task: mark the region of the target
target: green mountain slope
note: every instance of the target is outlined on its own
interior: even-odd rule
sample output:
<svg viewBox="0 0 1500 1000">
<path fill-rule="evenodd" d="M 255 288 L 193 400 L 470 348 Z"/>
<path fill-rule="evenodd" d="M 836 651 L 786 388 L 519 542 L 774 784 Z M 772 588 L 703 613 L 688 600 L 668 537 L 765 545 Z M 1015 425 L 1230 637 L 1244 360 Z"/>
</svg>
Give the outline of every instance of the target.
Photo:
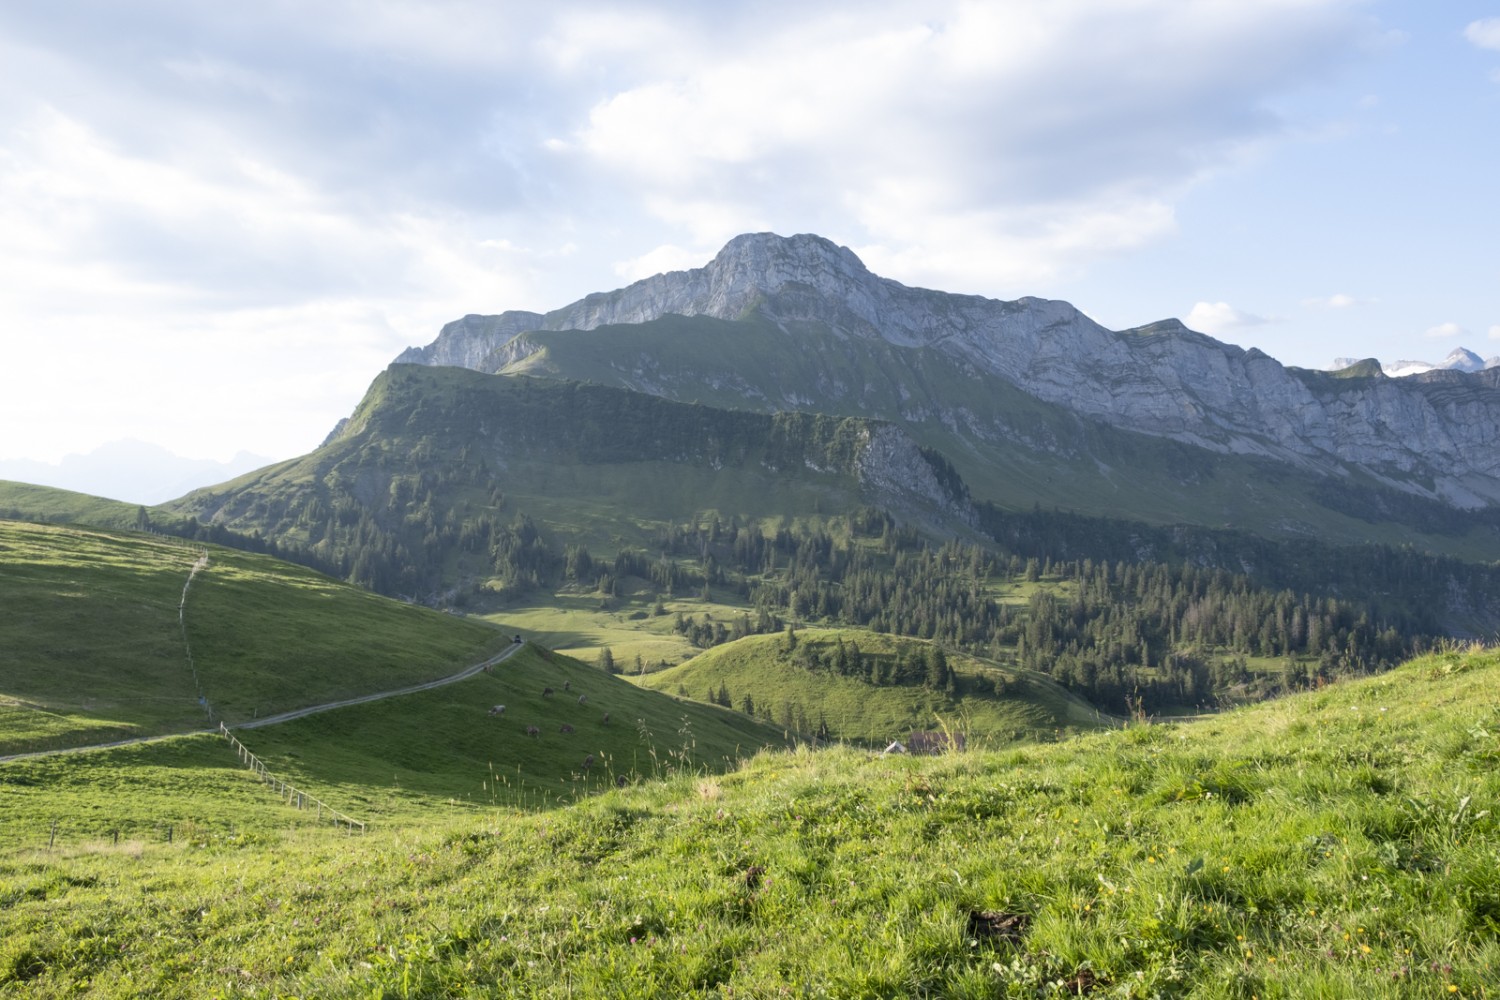
<svg viewBox="0 0 1500 1000">
<path fill-rule="evenodd" d="M 242 532 L 255 531 L 283 545 L 302 547 L 323 564 L 376 591 L 427 598 L 461 583 L 495 579 L 497 589 L 533 583 L 548 574 L 538 528 L 609 551 L 646 543 L 665 524 L 717 510 L 724 517 L 752 519 L 846 511 L 873 500 L 937 520 L 963 499 L 943 493 L 942 461 L 889 438 L 889 429 L 865 420 L 804 414 L 762 414 L 721 410 L 593 385 L 487 376 L 464 370 L 398 365 L 381 374 L 339 435 L 310 455 L 189 496 L 167 507 Z M 890 469 L 893 453 L 907 464 Z M 870 457 L 882 445 L 879 469 Z M 926 482 L 926 495 L 911 487 Z"/>
<path fill-rule="evenodd" d="M 726 776 L 681 774 L 525 816 L 510 809 L 420 813 L 359 838 L 311 827 L 309 816 L 272 803 L 259 814 L 247 807 L 254 780 L 210 761 L 211 738 L 87 755 L 90 788 L 71 784 L 81 768 L 34 760 L 0 766 L 0 911 L 0 989 L 15 997 L 154 995 L 438 996 L 442 995 L 623 996 L 777 995 L 1003 997 L 1050 995 L 1489 997 L 1500 962 L 1500 899 L 1493 877 L 1500 783 L 1494 700 L 1500 657 L 1484 652 L 1432 655 L 1388 674 L 1185 725 L 1140 726 L 1043 745 L 925 758 L 889 758 L 851 749 L 765 754 Z M 76 841 L 46 852 L 47 822 L 60 803 L 132 809 L 124 774 L 156 777 L 157 822 L 130 844 Z M 216 809 L 237 826 L 212 826 Z"/>
<path fill-rule="evenodd" d="M 0 754 L 199 728 L 223 718 L 231 722 L 446 676 L 504 647 L 510 638 L 491 627 L 391 601 L 308 570 L 259 555 L 141 534 L 0 520 L 0 607 Z"/>
<path fill-rule="evenodd" d="M 0 480 L 0 518 L 58 523 L 86 524 L 101 528 L 133 529 L 140 527 L 141 513 L 150 509 L 136 505 L 50 487 Z"/>
<path fill-rule="evenodd" d="M 753 312 L 741 321 L 672 316 L 638 324 L 519 334 L 486 364 L 494 370 L 614 385 L 673 399 L 768 411 L 798 409 L 892 421 L 951 460 L 976 497 L 1016 510 L 1040 506 L 1148 522 L 1237 527 L 1274 538 L 1316 537 L 1327 543 L 1411 543 L 1429 551 L 1473 559 L 1500 559 L 1500 518 L 1487 512 L 1469 514 L 1392 488 L 1355 467 L 1309 469 L 1251 454 L 1224 454 L 1144 434 L 1122 431 L 1037 399 L 935 347 L 905 347 L 875 338 L 853 338 L 809 322 L 782 327 Z"/>
<path fill-rule="evenodd" d="M 782 730 L 739 713 L 646 690 L 567 657 L 531 646 L 491 670 L 461 682 L 417 694 L 344 708 L 269 727 L 244 730 L 237 735 L 278 774 L 360 818 L 404 817 L 457 805 L 546 807 L 625 782 L 634 782 L 680 772 L 723 771 L 764 747 L 785 745 Z M 502 714 L 490 714 L 496 705 L 506 706 Z"/>
<path fill-rule="evenodd" d="M 641 685 L 709 700 L 724 696 L 743 711 L 747 704 L 753 714 L 792 731 L 812 734 L 823 728 L 827 738 L 883 746 L 893 740 L 906 740 L 911 732 L 963 732 L 968 740 L 995 745 L 1017 739 L 1051 738 L 1061 731 L 1099 726 L 1104 721 L 1095 709 L 1044 676 L 1003 669 L 962 654 L 942 653 L 953 682 L 928 679 L 929 658 L 939 654 L 932 643 L 857 629 L 811 629 L 796 632 L 792 643 L 786 635 L 753 635 L 706 651 L 681 665 L 639 678 Z M 907 666 L 908 676 L 901 676 L 898 660 Z M 882 680 L 871 684 L 872 674 Z"/>
</svg>

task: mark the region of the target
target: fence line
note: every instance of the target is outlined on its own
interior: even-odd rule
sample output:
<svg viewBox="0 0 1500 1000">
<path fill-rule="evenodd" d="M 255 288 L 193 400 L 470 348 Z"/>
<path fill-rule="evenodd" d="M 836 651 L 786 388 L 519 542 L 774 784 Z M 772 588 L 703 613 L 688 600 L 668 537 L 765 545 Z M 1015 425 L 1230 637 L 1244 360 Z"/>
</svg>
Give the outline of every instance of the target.
<svg viewBox="0 0 1500 1000">
<path fill-rule="evenodd" d="M 357 828 L 361 834 L 366 833 L 366 823 L 352 818 L 328 806 L 320 800 L 297 789 L 290 784 L 274 776 L 259 758 L 252 753 L 233 735 L 222 720 L 218 729 L 236 751 L 241 760 L 267 784 L 276 789 L 283 802 L 299 809 L 317 808 L 319 820 L 328 819 L 336 826 L 345 826 L 351 834 Z"/>
</svg>

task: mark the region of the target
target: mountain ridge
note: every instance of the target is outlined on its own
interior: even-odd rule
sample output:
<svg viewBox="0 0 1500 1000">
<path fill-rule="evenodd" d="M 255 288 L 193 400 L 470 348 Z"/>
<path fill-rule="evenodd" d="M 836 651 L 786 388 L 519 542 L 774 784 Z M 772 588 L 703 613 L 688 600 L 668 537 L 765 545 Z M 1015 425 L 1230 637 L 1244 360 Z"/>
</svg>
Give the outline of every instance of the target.
<svg viewBox="0 0 1500 1000">
<path fill-rule="evenodd" d="M 1388 364 L 1375 362 L 1384 375 L 1397 378 L 1437 370 L 1451 370 L 1469 373 L 1475 373 L 1500 366 L 1500 356 L 1494 356 L 1487 359 L 1464 347 L 1457 347 L 1440 362 L 1401 360 Z M 1336 358 L 1331 365 L 1328 371 L 1340 371 L 1362 362 L 1362 359 L 1346 358 Z"/>
<path fill-rule="evenodd" d="M 1403 380 L 1321 378 L 1322 373 L 1284 366 L 1263 352 L 1222 343 L 1170 319 L 1121 331 L 1107 330 L 1067 302 L 1029 298 L 1007 301 L 914 288 L 872 274 L 851 251 L 816 235 L 745 234 L 732 240 L 703 268 L 655 275 L 614 291 L 594 294 L 547 314 L 513 312 L 494 317 L 469 316 L 446 327 L 434 343 L 403 352 L 398 363 L 451 364 L 497 373 L 524 363 L 536 352 L 528 333 L 582 331 L 637 325 L 672 315 L 742 321 L 758 316 L 788 332 L 818 327 L 858 349 L 879 341 L 895 347 L 933 349 L 981 380 L 1002 381 L 1043 402 L 1061 405 L 1085 418 L 1224 454 L 1257 454 L 1309 470 L 1340 475 L 1353 466 L 1391 487 L 1469 509 L 1500 503 L 1500 456 L 1486 445 L 1500 435 L 1500 372 L 1429 372 Z M 957 422 L 962 415 L 944 412 L 937 419 Z M 704 378 L 733 376 L 716 370 Z"/>
</svg>

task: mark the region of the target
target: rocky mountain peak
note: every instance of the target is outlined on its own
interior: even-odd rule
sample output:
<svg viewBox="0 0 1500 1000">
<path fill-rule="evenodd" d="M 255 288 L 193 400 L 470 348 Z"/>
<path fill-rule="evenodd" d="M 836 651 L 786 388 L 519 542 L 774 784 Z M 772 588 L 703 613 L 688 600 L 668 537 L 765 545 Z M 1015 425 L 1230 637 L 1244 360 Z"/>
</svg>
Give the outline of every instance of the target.
<svg viewBox="0 0 1500 1000">
<path fill-rule="evenodd" d="M 607 325 L 645 322 L 667 314 L 737 320 L 758 309 L 781 322 L 813 321 L 825 324 L 848 334 L 889 336 L 892 316 L 901 312 L 891 304 L 906 287 L 872 274 L 852 251 L 812 233 L 783 237 L 769 232 L 735 236 L 705 267 L 651 276 L 616 291 L 595 294 L 547 315 L 543 328 L 588 330 Z"/>
<path fill-rule="evenodd" d="M 764 232 L 736 236 L 725 245 L 706 268 L 719 274 L 755 276 L 763 289 L 768 290 L 790 282 L 816 283 L 824 276 L 834 276 L 854 284 L 877 279 L 853 251 L 817 234 L 799 234 L 788 237 Z"/>
<path fill-rule="evenodd" d="M 1472 351 L 1460 346 L 1450 353 L 1437 367 L 1468 372 L 1475 372 L 1484 370 L 1486 366 L 1485 360 Z"/>
<path fill-rule="evenodd" d="M 820 358 L 783 352 L 776 361 L 817 391 L 790 395 L 780 379 L 739 370 L 710 356 L 672 377 L 678 391 L 691 400 L 694 385 L 743 385 L 747 401 L 794 410 L 844 404 L 860 412 L 870 370 L 883 369 L 898 383 L 904 405 L 882 416 L 906 421 L 936 420 L 951 428 L 969 427 L 978 438 L 1014 436 L 1017 429 L 976 424 L 977 417 L 949 403 L 955 393 L 936 390 L 929 403 L 917 404 L 913 393 L 926 392 L 919 372 L 899 373 L 928 355 L 958 367 L 967 379 L 994 380 L 1090 419 L 1224 453 L 1257 455 L 1311 469 L 1347 462 L 1387 485 L 1468 507 L 1500 502 L 1500 460 L 1491 445 L 1500 430 L 1500 373 L 1464 374 L 1478 359 L 1467 352 L 1444 363 L 1458 370 L 1428 372 L 1413 379 L 1331 378 L 1287 369 L 1264 353 L 1225 344 L 1170 319 L 1119 332 L 1105 329 L 1067 302 L 1030 298 L 1008 301 L 910 287 L 870 272 L 852 251 L 814 234 L 737 236 L 702 268 L 656 275 L 611 292 L 594 294 L 544 316 L 510 313 L 497 317 L 468 317 L 444 330 L 437 343 L 398 359 L 502 371 L 543 350 L 541 339 L 518 332 L 576 331 L 650 323 L 671 315 L 736 321 L 758 314 L 795 338 L 805 331 L 845 342 Z M 626 388 L 667 393 L 653 371 L 672 359 L 663 357 L 619 359 L 609 368 Z M 895 347 L 901 360 L 861 367 L 848 361 Z"/>
</svg>

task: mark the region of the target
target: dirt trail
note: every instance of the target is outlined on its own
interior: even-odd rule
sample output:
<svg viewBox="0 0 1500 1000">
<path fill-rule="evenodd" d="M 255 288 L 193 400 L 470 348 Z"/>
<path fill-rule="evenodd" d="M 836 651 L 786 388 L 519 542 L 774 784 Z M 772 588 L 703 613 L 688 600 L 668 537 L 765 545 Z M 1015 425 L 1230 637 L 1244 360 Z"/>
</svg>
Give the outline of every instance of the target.
<svg viewBox="0 0 1500 1000">
<path fill-rule="evenodd" d="M 230 728 L 235 729 L 257 728 L 289 721 L 325 711 L 421 692 L 467 679 L 507 659 L 523 648 L 524 644 L 512 644 L 499 654 L 474 664 L 455 674 L 424 683 L 377 693 L 311 706 L 241 723 Z M 215 728 L 149 736 L 96 744 L 0 756 L 0 763 L 12 761 L 105 749 L 153 742 L 182 736 L 217 735 L 219 731 Z"/>
</svg>

